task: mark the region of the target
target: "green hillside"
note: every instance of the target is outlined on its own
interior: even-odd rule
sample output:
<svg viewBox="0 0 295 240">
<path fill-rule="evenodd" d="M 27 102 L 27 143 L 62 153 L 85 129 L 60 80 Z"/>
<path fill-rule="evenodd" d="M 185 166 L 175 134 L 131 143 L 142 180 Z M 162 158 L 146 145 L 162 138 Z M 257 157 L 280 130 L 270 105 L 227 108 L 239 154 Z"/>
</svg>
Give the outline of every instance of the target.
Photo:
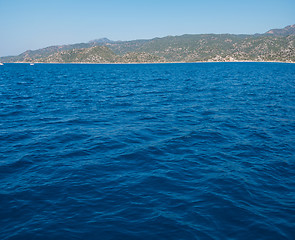
<svg viewBox="0 0 295 240">
<path fill-rule="evenodd" d="M 36 59 L 38 62 L 42 62 L 49 63 L 47 62 L 64 63 L 77 63 L 81 62 L 102 63 L 111 63 L 116 62 L 117 56 L 112 50 L 107 47 L 103 46 L 97 46 L 88 48 L 80 49 L 74 49 L 55 53 L 48 56 L 44 58 Z"/>
<path fill-rule="evenodd" d="M 247 35 L 217 34 L 188 34 L 180 36 L 169 36 L 161 38 L 156 38 L 148 40 L 118 41 L 112 41 L 108 39 L 100 39 L 85 43 L 57 46 L 50 47 L 33 51 L 27 51 L 17 56 L 9 57 L 1 57 L 0 62 L 41 62 L 48 63 L 52 62 L 59 63 L 130 63 L 173 62 L 188 62 L 211 61 L 272 61 L 295 62 L 295 35 L 292 35 L 293 25 L 285 28 L 281 31 L 276 30 L 271 30 L 265 34 Z M 291 35 L 285 35 L 288 30 Z M 283 36 L 282 31 L 285 33 Z"/>
</svg>

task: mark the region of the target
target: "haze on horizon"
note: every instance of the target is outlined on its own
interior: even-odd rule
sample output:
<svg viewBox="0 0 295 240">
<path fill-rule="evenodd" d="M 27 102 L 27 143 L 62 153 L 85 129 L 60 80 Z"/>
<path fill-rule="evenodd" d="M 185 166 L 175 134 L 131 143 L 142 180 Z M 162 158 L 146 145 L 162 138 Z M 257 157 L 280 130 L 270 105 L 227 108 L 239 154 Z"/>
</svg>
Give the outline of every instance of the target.
<svg viewBox="0 0 295 240">
<path fill-rule="evenodd" d="M 204 1 L 192 0 L 185 0 L 181 1 L 171 0 L 155 1 L 157 0 L 142 1 L 128 0 L 124 1 L 114 0 L 107 1 L 83 0 L 43 0 L 15 0 L 11 1 L 0 0 L 0 19 L 1 23 L 0 30 L 0 56 L 17 55 L 27 50 L 32 50 L 54 45 L 70 44 L 89 41 L 95 39 L 106 37 L 112 40 L 123 40 L 146 39 L 171 35 L 214 33 L 248 34 L 263 33 L 274 28 L 282 28 L 288 25 L 295 24 L 295 0 L 281 0 L 241 1 L 227 0 L 223 1 L 213 0 Z"/>
</svg>

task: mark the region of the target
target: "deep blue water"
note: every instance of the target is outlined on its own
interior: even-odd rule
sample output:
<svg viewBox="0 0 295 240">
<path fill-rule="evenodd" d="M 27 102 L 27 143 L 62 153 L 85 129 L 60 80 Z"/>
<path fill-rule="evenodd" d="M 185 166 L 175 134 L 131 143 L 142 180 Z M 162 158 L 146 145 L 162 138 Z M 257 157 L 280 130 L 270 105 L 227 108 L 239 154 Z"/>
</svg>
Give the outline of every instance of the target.
<svg viewBox="0 0 295 240">
<path fill-rule="evenodd" d="M 67 239 L 177 239 L 295 239 L 295 65 L 274 63 L 197 63 L 191 64 L 94 65 L 8 64 L 0 67 L 0 240 Z"/>
</svg>

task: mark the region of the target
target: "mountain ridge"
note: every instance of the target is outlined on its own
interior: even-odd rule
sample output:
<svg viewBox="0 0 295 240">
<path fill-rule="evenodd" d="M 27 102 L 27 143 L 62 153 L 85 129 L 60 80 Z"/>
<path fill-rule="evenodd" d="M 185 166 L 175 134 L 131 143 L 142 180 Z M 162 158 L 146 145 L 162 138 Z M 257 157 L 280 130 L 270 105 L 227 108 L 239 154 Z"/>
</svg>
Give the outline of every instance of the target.
<svg viewBox="0 0 295 240">
<path fill-rule="evenodd" d="M 80 43 L 56 46 L 52 46 L 35 50 L 29 50 L 17 56 L 1 57 L 0 62 L 36 62 L 53 63 L 51 62 L 64 63 L 78 62 L 85 63 L 105 63 L 170 62 L 188 62 L 211 61 L 272 61 L 295 62 L 295 25 L 290 25 L 282 29 L 273 29 L 268 31 L 264 34 L 256 34 L 252 35 L 242 34 L 237 35 L 233 34 L 186 34 L 178 36 L 168 36 L 160 38 L 132 40 L 130 41 L 113 41 L 107 38 L 96 39 L 85 43 Z"/>
<path fill-rule="evenodd" d="M 269 35 L 282 36 L 295 35 L 295 24 L 287 26 L 285 28 L 281 29 L 272 29 L 266 32 L 265 34 Z"/>
</svg>

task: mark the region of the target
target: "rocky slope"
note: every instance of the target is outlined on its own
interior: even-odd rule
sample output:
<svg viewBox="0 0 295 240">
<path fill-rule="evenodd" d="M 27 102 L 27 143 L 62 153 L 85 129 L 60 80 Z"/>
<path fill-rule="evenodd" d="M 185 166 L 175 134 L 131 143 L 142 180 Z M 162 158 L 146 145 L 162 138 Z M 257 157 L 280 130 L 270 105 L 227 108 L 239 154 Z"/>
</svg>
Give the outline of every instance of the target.
<svg viewBox="0 0 295 240">
<path fill-rule="evenodd" d="M 290 25 L 282 29 L 274 29 L 270 30 L 264 34 L 270 35 L 281 36 L 295 35 L 295 23 L 294 25 Z"/>
<path fill-rule="evenodd" d="M 146 63 L 157 62 L 188 62 L 211 61 L 272 61 L 295 62 L 295 24 L 282 29 L 269 30 L 266 34 L 248 35 L 216 34 L 201 34 L 193 35 L 171 36 L 146 40 L 122 41 L 112 41 L 106 38 L 96 40 L 86 43 L 50 47 L 33 51 L 26 51 L 18 56 L 1 58 L 0 62 L 17 62 L 70 63 L 135 63 L 142 62 Z"/>
</svg>

